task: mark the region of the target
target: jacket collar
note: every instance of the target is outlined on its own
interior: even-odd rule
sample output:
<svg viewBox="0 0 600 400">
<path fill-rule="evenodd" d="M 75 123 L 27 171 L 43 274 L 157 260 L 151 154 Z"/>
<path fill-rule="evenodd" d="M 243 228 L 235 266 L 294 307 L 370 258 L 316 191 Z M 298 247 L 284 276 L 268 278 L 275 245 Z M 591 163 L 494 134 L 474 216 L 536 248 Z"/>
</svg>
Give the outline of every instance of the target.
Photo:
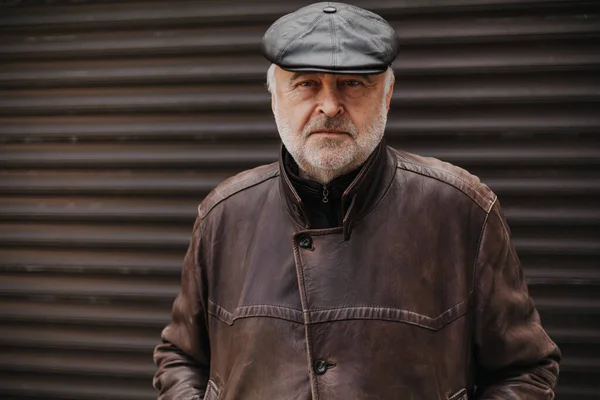
<svg viewBox="0 0 600 400">
<path fill-rule="evenodd" d="M 344 192 L 342 196 L 342 213 L 343 217 L 342 228 L 344 240 L 349 240 L 354 223 L 362 218 L 376 205 L 386 192 L 391 183 L 395 173 L 397 161 L 383 139 L 361 168 L 357 175 Z M 293 185 L 286 171 L 284 163 L 287 150 L 282 144 L 279 158 L 280 178 L 280 189 L 283 195 L 284 205 L 286 209 L 295 221 L 304 228 L 310 229 L 308 211 Z"/>
</svg>

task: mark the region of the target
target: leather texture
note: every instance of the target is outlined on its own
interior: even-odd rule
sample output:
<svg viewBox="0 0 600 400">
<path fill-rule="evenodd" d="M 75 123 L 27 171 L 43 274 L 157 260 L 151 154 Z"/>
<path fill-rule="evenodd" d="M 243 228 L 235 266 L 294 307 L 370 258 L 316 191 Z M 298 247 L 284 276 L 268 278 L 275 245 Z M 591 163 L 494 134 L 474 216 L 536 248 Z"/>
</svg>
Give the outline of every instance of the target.
<svg viewBox="0 0 600 400">
<path fill-rule="evenodd" d="M 343 225 L 333 229 L 310 229 L 308 213 L 285 173 L 282 161 L 244 172 L 220 184 L 200 205 L 182 272 L 182 288 L 173 305 L 172 322 L 165 328 L 154 355 L 158 370 L 153 381 L 161 400 L 203 397 L 209 378 L 220 390 L 219 400 L 310 399 L 447 399 L 465 389 L 458 399 L 553 399 L 561 352 L 545 333 L 532 301 L 499 204 L 493 192 L 466 171 L 438 160 L 393 150 L 382 142 L 343 195 Z"/>
<path fill-rule="evenodd" d="M 304 71 L 353 74 L 376 74 L 385 72 L 397 56 L 399 51 L 399 37 L 393 28 L 379 15 L 358 7 L 342 3 L 332 2 L 321 2 L 304 7 L 275 21 L 265 33 L 261 43 L 261 51 L 268 60 L 286 70 L 300 72 Z"/>
<path fill-rule="evenodd" d="M 219 400 L 219 391 L 215 384 L 212 380 L 209 380 L 207 386 L 206 391 L 204 396 L 204 400 Z"/>
<path fill-rule="evenodd" d="M 463 388 L 454 394 L 448 397 L 447 400 L 468 400 L 468 397 L 466 388 Z"/>
</svg>

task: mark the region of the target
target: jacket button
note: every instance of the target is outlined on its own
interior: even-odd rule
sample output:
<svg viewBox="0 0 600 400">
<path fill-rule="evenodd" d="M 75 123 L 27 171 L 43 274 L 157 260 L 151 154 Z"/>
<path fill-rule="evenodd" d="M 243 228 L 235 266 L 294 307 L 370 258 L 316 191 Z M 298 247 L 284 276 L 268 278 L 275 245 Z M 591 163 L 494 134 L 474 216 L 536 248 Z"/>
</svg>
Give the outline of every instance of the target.
<svg viewBox="0 0 600 400">
<path fill-rule="evenodd" d="M 328 363 L 322 360 L 316 360 L 314 364 L 314 370 L 317 375 L 322 375 L 326 372 L 329 367 Z"/>
<path fill-rule="evenodd" d="M 306 235 L 302 235 L 299 239 L 299 246 L 302 248 L 307 249 L 311 249 L 312 247 L 312 240 L 310 236 Z"/>
</svg>

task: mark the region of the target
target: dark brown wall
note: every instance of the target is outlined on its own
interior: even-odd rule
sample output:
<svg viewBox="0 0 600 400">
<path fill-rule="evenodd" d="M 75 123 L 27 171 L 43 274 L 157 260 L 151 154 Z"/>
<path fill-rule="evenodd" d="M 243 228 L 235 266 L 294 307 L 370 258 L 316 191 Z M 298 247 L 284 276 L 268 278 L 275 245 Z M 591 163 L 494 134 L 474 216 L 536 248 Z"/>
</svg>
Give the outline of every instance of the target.
<svg viewBox="0 0 600 400">
<path fill-rule="evenodd" d="M 226 1 L 118 2 L 2 0 L 0 10 L 0 399 L 153 399 L 151 351 L 169 317 L 170 304 L 178 289 L 179 271 L 198 203 L 213 186 L 232 173 L 275 159 L 278 140 L 263 82 L 267 65 L 257 50 L 263 31 L 277 17 L 307 3 L 303 1 Z M 453 162 L 480 176 L 498 194 L 508 216 L 533 295 L 548 331 L 564 352 L 558 399 L 600 399 L 600 3 L 596 1 L 508 0 L 377 0 L 352 2 L 380 13 L 396 27 L 404 47 L 394 67 L 397 81 L 387 135 L 392 145 Z"/>
</svg>

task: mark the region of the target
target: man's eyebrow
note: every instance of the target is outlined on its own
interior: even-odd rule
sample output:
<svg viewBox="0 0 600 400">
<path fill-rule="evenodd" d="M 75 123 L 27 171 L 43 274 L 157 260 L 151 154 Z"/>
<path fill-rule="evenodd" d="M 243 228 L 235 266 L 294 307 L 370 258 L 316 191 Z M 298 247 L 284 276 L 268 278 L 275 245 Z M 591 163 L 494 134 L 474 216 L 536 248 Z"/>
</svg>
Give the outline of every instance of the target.
<svg viewBox="0 0 600 400">
<path fill-rule="evenodd" d="M 305 72 L 294 72 L 292 76 L 290 77 L 289 82 L 292 82 L 297 79 L 301 77 L 302 76 L 309 74 Z"/>
<path fill-rule="evenodd" d="M 290 83 L 303 76 L 309 75 L 314 73 L 308 72 L 294 72 L 290 78 L 289 81 Z M 364 79 L 370 84 L 374 84 L 376 82 L 372 79 L 372 75 L 368 74 L 357 74 L 354 76 L 358 76 Z"/>
<path fill-rule="evenodd" d="M 347 74 L 350 76 L 354 76 L 359 77 L 363 79 L 369 84 L 374 84 L 375 82 L 372 78 L 373 75 L 369 74 Z"/>
<path fill-rule="evenodd" d="M 374 81 L 371 77 L 371 75 L 365 74 L 361 74 L 361 75 L 368 83 L 373 84 L 374 82 Z"/>
</svg>

